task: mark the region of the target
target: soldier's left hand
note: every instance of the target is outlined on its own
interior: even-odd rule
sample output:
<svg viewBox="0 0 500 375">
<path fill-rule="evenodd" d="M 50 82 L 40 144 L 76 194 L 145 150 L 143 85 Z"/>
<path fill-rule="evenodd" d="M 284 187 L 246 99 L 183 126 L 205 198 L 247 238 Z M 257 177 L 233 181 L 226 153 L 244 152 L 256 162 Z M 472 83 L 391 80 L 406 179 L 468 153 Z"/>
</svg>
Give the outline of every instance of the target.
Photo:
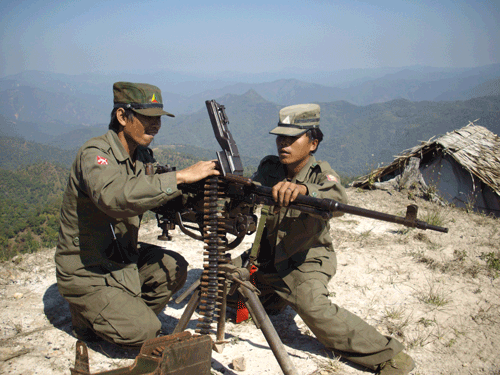
<svg viewBox="0 0 500 375">
<path fill-rule="evenodd" d="M 200 161 L 195 164 L 176 172 L 177 183 L 178 185 L 183 183 L 187 184 L 196 182 L 210 176 L 215 176 L 220 175 L 218 160 L 211 160 L 209 161 Z"/>
</svg>

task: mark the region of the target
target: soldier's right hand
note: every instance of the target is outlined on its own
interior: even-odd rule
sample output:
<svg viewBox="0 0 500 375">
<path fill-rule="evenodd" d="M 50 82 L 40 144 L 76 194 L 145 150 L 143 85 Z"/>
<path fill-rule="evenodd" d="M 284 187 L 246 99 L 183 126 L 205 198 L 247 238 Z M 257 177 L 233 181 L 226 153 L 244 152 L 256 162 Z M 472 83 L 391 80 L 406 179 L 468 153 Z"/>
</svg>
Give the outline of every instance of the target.
<svg viewBox="0 0 500 375">
<path fill-rule="evenodd" d="M 295 200 L 299 194 L 306 195 L 308 191 L 306 186 L 301 184 L 297 184 L 293 183 L 288 180 L 286 180 L 279 182 L 273 186 L 272 190 L 272 194 L 275 201 L 280 206 L 287 206 Z"/>
<path fill-rule="evenodd" d="M 195 164 L 191 166 L 176 172 L 177 184 L 188 184 L 196 182 L 201 180 L 207 177 L 216 175 L 220 175 L 220 171 L 218 169 L 218 164 L 217 160 L 212 160 L 208 161 L 200 161 Z"/>
</svg>

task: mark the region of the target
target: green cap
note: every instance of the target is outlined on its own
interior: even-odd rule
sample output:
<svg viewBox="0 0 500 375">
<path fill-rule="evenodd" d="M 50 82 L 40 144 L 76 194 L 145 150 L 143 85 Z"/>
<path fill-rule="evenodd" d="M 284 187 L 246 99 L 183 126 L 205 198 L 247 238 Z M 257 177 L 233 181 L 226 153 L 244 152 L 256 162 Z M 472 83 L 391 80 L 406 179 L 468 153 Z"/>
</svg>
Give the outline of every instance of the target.
<svg viewBox="0 0 500 375">
<path fill-rule="evenodd" d="M 301 135 L 310 129 L 319 128 L 320 116 L 320 106 L 317 104 L 299 104 L 286 107 L 280 110 L 278 126 L 269 132 L 270 134 L 290 136 L 296 137 Z"/>
<path fill-rule="evenodd" d="M 141 83 L 121 82 L 117 82 L 113 84 L 114 102 L 114 108 L 130 108 L 135 112 L 147 116 L 159 116 L 166 115 L 171 117 L 175 117 L 174 115 L 163 110 L 163 103 L 160 89 L 157 87 L 152 85 Z"/>
</svg>

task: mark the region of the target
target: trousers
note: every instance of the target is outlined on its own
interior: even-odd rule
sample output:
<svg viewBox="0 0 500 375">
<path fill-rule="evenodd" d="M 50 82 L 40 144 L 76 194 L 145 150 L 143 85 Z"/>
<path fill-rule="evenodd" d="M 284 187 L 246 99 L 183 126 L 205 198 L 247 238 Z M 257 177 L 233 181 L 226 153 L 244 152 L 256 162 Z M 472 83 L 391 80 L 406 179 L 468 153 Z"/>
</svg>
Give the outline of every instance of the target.
<svg viewBox="0 0 500 375">
<path fill-rule="evenodd" d="M 113 275 L 106 275 L 106 285 L 94 285 L 89 287 L 87 293 L 63 296 L 69 302 L 74 332 L 78 334 L 89 330 L 100 338 L 124 347 L 140 347 L 146 340 L 156 337 L 161 329 L 161 323 L 157 316 L 165 307 L 172 295 L 182 288 L 187 278 L 187 262 L 180 254 L 152 245 L 142 244 L 138 264 L 134 268 L 137 272 L 122 279 Z M 140 285 L 139 290 L 133 284 Z"/>
<path fill-rule="evenodd" d="M 254 273 L 255 284 L 261 293 L 259 297 L 263 305 L 269 313 L 278 313 L 288 305 L 297 313 L 321 343 L 339 355 L 348 360 L 373 370 L 377 369 L 379 364 L 389 360 L 403 350 L 403 346 L 398 340 L 383 335 L 361 318 L 336 304 L 330 300 L 327 286 L 336 271 L 336 256 L 334 252 L 324 252 L 319 256 L 311 257 L 299 264 L 290 264 L 286 267 L 269 267 L 261 269 Z M 242 262 L 241 257 L 233 260 L 234 265 L 241 266 Z"/>
</svg>

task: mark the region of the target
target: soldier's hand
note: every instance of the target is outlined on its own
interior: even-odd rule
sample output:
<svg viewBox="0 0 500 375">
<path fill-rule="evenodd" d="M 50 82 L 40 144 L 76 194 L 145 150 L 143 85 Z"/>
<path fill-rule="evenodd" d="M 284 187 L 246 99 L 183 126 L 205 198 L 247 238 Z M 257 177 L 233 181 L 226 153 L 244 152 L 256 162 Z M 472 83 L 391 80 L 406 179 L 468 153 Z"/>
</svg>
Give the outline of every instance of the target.
<svg viewBox="0 0 500 375">
<path fill-rule="evenodd" d="M 286 181 L 282 181 L 273 186 L 272 190 L 272 194 L 275 201 L 278 205 L 283 206 L 287 206 L 296 199 L 299 194 L 306 195 L 308 191 L 306 185 L 296 184 L 291 182 L 287 180 Z"/>
<path fill-rule="evenodd" d="M 212 160 L 208 161 L 200 161 L 195 164 L 191 166 L 176 172 L 177 184 L 187 184 L 196 182 L 201 180 L 207 177 L 216 175 L 220 175 L 220 171 L 218 169 L 218 164 L 217 160 Z"/>
</svg>

